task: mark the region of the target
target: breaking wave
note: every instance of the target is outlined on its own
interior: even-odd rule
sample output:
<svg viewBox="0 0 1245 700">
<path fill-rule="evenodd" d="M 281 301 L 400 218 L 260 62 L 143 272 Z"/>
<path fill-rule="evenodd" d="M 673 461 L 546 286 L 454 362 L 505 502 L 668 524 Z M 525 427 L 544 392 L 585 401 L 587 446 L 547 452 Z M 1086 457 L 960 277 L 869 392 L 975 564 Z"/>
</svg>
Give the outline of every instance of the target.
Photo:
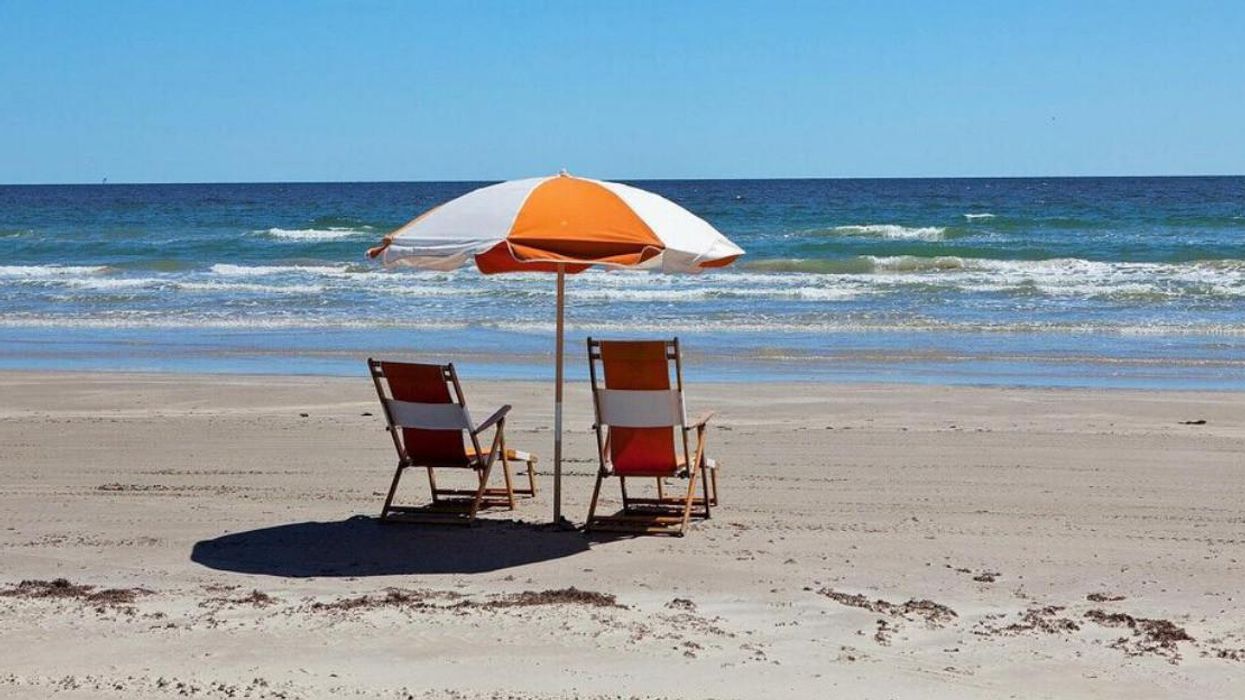
<svg viewBox="0 0 1245 700">
<path fill-rule="evenodd" d="M 893 240 L 907 240 L 938 241 L 945 240 L 948 230 L 944 227 L 929 226 L 923 227 L 909 227 L 892 224 L 868 224 L 866 225 L 846 225 L 834 227 L 831 231 L 841 235 L 874 237 Z"/>
<path fill-rule="evenodd" d="M 51 265 L 11 265 L 9 266 L 0 266 L 0 277 L 7 278 L 30 279 L 53 279 L 71 276 L 94 275 L 105 274 L 111 270 L 106 266 L 73 266 Z"/>
<path fill-rule="evenodd" d="M 220 263 L 211 266 L 210 271 L 214 274 L 224 276 L 251 276 L 282 275 L 294 273 L 302 273 L 332 275 L 344 274 L 348 271 L 348 267 L 344 265 L 243 265 Z"/>
<path fill-rule="evenodd" d="M 297 229 L 271 228 L 255 232 L 281 240 L 298 242 L 303 241 L 329 241 L 377 235 L 370 225 L 359 228 L 339 227 Z"/>
</svg>

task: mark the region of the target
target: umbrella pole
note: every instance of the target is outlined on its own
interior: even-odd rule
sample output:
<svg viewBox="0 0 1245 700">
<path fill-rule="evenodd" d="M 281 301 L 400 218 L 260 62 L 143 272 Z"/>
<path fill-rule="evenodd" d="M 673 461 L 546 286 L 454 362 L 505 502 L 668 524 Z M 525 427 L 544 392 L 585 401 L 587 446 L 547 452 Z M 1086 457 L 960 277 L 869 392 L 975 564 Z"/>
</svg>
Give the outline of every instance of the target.
<svg viewBox="0 0 1245 700">
<path fill-rule="evenodd" d="M 563 384 L 564 344 L 564 316 L 565 272 L 564 265 L 557 265 L 556 299 L 556 366 L 555 373 L 554 452 L 554 524 L 560 524 L 564 520 L 561 512 L 562 496 L 562 466 Z"/>
</svg>

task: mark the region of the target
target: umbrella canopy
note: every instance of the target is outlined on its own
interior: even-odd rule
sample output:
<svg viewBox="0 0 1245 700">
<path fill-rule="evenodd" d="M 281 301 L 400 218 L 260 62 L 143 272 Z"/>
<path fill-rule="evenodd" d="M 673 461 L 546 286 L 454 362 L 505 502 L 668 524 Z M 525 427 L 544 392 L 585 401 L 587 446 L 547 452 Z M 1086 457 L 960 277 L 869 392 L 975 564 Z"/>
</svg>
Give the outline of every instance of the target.
<svg viewBox="0 0 1245 700">
<path fill-rule="evenodd" d="M 659 195 L 622 184 L 575 177 L 564 172 L 556 176 L 509 181 L 478 189 L 434 208 L 389 234 L 367 255 L 382 258 L 385 264 L 446 271 L 473 262 L 482 273 L 547 271 L 557 273 L 556 376 L 554 470 L 554 520 L 561 521 L 561 487 L 564 276 L 595 266 L 641 269 L 671 273 L 692 273 L 729 264 L 745 252 L 699 217 Z"/>
</svg>

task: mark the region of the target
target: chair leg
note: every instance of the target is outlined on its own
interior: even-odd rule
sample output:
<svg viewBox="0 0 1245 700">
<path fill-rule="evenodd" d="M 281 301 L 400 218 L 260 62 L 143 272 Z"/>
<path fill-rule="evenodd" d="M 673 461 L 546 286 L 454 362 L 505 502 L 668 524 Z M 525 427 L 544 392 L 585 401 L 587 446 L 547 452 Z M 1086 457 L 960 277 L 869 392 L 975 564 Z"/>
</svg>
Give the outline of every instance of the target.
<svg viewBox="0 0 1245 700">
<path fill-rule="evenodd" d="M 506 493 L 507 500 L 510 510 L 514 510 L 516 506 L 510 466 L 503 449 L 500 457 L 502 464 Z"/>
<path fill-rule="evenodd" d="M 534 460 L 527 460 L 527 473 L 529 484 L 530 493 L 533 498 L 537 495 Z"/>
<path fill-rule="evenodd" d="M 468 524 L 474 523 L 478 511 L 484 497 L 492 465 L 488 463 L 485 467 L 480 477 L 479 485 L 470 506 L 467 517 Z"/>
<path fill-rule="evenodd" d="M 389 510 L 396 493 L 396 489 L 399 483 L 404 467 L 400 462 L 396 470 L 385 500 L 380 517 L 381 522 L 386 521 Z"/>
<path fill-rule="evenodd" d="M 699 469 L 695 469 L 690 472 L 688 489 L 685 500 L 681 524 L 677 534 L 681 537 L 685 535 L 690 518 L 693 503 L 695 495 L 696 483 L 696 477 Z"/>
<path fill-rule="evenodd" d="M 704 508 L 704 518 L 708 520 L 711 516 L 711 505 L 714 505 L 711 498 L 710 485 L 710 480 L 705 467 L 702 466 L 698 469 L 703 473 L 701 474 Z"/>
<path fill-rule="evenodd" d="M 604 476 L 599 470 L 594 487 L 593 493 L 590 504 L 590 508 L 584 528 L 585 532 L 590 530 L 594 521 L 596 508 L 597 508 L 599 496 Z"/>
<path fill-rule="evenodd" d="M 630 513 L 632 509 L 631 508 L 626 485 L 626 477 L 620 475 L 619 478 L 624 513 Z"/>
</svg>

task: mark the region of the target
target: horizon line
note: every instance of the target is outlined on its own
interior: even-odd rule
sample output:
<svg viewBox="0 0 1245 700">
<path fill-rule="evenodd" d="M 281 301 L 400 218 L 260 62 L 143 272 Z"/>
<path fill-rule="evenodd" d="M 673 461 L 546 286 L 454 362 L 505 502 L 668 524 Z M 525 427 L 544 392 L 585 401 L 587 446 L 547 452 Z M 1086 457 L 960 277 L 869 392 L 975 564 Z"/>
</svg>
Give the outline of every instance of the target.
<svg viewBox="0 0 1245 700">
<path fill-rule="evenodd" d="M 774 177 L 676 177 L 672 178 L 652 177 L 589 178 L 625 182 L 692 182 L 729 181 L 744 182 L 769 181 L 807 181 L 948 180 L 1035 180 L 1078 179 L 1153 179 L 1242 178 L 1245 174 L 1206 173 L 1202 174 L 1089 175 L 1008 175 L 994 176 L 980 175 L 958 176 L 796 176 Z M 467 184 L 503 182 L 513 178 L 458 179 L 364 180 L 254 180 L 184 181 L 122 181 L 110 182 L 105 178 L 100 182 L 12 182 L 0 183 L 0 187 L 52 187 L 57 186 L 90 187 L 117 185 L 124 186 L 197 185 L 311 185 L 354 184 L 437 184 L 456 183 Z"/>
</svg>

